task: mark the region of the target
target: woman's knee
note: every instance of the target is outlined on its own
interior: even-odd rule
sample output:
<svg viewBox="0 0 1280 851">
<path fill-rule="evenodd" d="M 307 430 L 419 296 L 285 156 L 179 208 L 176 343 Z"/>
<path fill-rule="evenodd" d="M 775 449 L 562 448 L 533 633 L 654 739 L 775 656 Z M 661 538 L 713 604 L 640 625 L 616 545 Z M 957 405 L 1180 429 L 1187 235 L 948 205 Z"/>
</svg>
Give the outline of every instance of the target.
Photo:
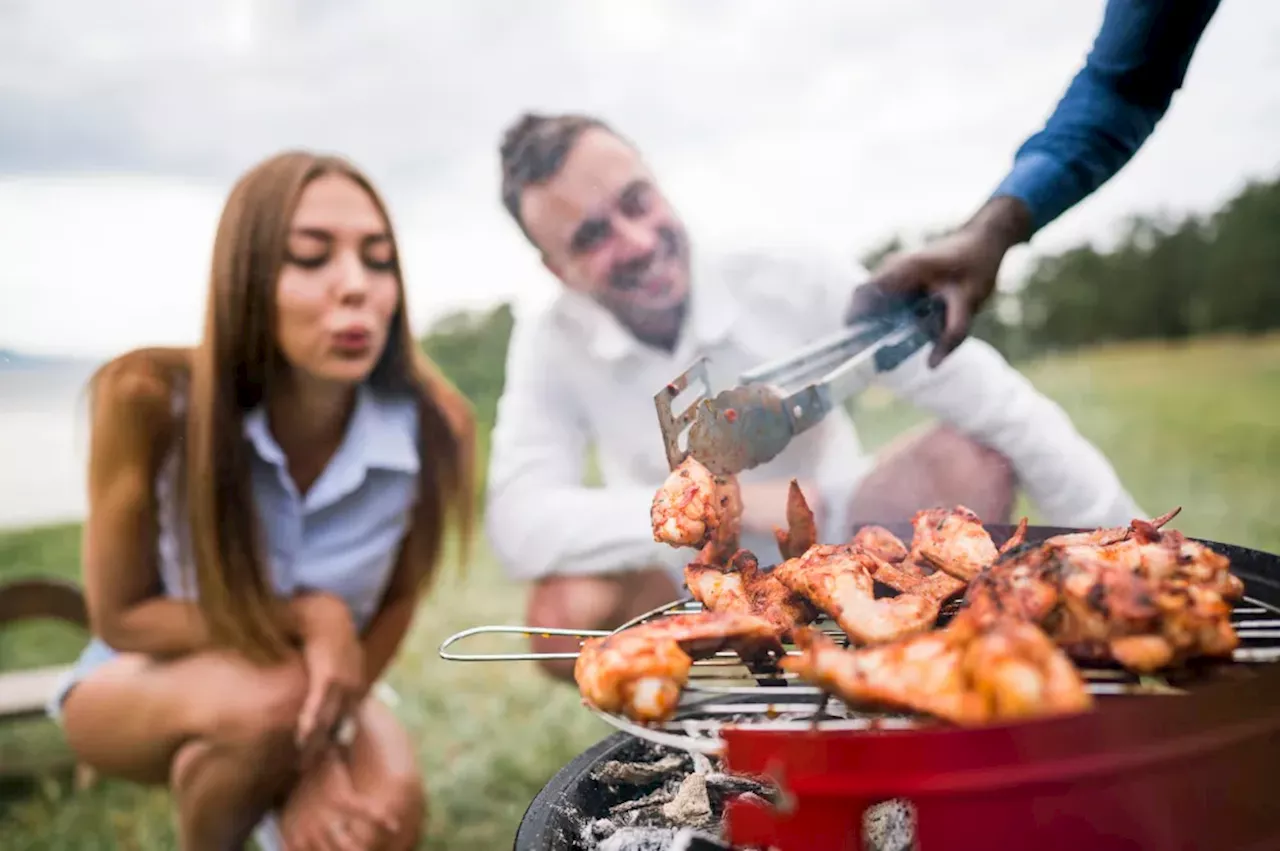
<svg viewBox="0 0 1280 851">
<path fill-rule="evenodd" d="M 219 682 L 209 684 L 221 697 L 211 701 L 201 732 L 206 737 L 221 744 L 254 748 L 292 742 L 307 690 L 307 675 L 300 660 L 293 660 L 268 667 L 258 667 L 241 660 L 227 660 L 227 665 L 217 678 Z"/>
</svg>

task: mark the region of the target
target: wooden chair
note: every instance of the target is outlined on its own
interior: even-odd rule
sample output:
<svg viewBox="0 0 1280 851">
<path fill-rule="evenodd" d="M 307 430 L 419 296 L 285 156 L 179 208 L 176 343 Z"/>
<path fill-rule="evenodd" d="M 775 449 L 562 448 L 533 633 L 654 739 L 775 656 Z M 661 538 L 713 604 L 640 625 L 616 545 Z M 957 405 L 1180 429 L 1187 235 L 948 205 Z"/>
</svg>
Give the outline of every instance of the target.
<svg viewBox="0 0 1280 851">
<path fill-rule="evenodd" d="M 60 620 L 85 629 L 89 627 L 87 610 L 83 594 L 75 583 L 53 578 L 21 578 L 0 584 L 0 630 L 16 622 L 40 619 Z M 48 703 L 63 676 L 71 669 L 72 665 L 59 665 L 11 672 L 0 672 L 0 723 L 43 717 Z M 82 789 L 93 782 L 93 771 L 87 766 L 78 764 L 73 755 L 67 753 L 55 758 L 45 759 L 38 765 L 7 763 L 0 766 L 0 781 L 29 776 L 42 770 L 62 770 L 75 767 L 75 784 Z"/>
</svg>

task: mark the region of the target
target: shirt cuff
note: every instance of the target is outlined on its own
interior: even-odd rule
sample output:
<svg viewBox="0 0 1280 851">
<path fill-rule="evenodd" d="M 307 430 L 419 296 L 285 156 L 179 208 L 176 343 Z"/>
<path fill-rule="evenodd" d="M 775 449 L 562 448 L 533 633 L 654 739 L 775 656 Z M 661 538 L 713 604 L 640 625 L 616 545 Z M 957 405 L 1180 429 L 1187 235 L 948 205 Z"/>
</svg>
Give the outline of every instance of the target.
<svg viewBox="0 0 1280 851">
<path fill-rule="evenodd" d="M 1012 169 L 996 188 L 991 197 L 1011 196 L 1020 199 L 1028 208 L 1031 218 L 1031 229 L 1029 237 L 1051 222 L 1084 197 L 1073 191 L 1068 175 L 1060 162 L 1052 156 L 1037 152 L 1029 152 L 1017 158 Z"/>
</svg>

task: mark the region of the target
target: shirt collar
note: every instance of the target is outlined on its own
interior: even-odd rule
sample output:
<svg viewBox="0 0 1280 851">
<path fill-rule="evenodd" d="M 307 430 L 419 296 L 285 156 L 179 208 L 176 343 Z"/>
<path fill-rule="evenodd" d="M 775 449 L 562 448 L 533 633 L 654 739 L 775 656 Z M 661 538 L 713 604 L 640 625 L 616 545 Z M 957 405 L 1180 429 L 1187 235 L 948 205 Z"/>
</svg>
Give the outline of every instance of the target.
<svg viewBox="0 0 1280 851">
<path fill-rule="evenodd" d="M 369 469 L 380 469 L 415 474 L 420 466 L 417 442 L 417 404 L 413 399 L 384 396 L 363 383 L 357 389 L 355 405 L 346 433 L 329 463 L 307 496 L 308 507 L 318 507 L 335 501 L 358 487 Z M 244 432 L 258 457 L 281 470 L 286 466 L 285 455 L 270 430 L 264 406 L 260 404 L 245 415 Z"/>
<path fill-rule="evenodd" d="M 678 349 L 698 348 L 723 341 L 732 329 L 738 305 L 726 280 L 705 265 L 695 263 L 691 269 L 689 311 L 685 318 Z M 556 298 L 556 310 L 581 337 L 593 357 L 615 363 L 644 349 L 644 345 L 610 312 L 590 297 L 563 287 Z"/>
</svg>

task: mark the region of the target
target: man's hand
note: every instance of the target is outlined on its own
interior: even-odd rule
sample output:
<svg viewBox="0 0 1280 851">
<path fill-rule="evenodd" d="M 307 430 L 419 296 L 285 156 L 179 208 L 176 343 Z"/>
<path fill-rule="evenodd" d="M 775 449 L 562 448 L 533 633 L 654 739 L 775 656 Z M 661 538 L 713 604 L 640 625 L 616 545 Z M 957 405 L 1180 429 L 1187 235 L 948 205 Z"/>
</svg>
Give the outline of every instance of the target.
<svg viewBox="0 0 1280 851">
<path fill-rule="evenodd" d="M 339 751 L 331 748 L 314 768 L 303 775 L 290 797 L 281 821 L 281 830 L 287 851 L 363 851 L 380 846 L 399 829 L 391 814 L 354 789 L 348 768 Z"/>
<path fill-rule="evenodd" d="M 299 617 L 303 659 L 308 679 L 307 692 L 298 721 L 296 736 L 304 771 L 330 746 L 332 732 L 340 721 L 350 716 L 364 696 L 364 652 L 348 609 L 342 600 L 326 594 L 308 595 Z"/>
<path fill-rule="evenodd" d="M 1022 202 L 1009 196 L 991 199 L 965 226 L 915 252 L 892 256 L 881 265 L 867 282 L 856 289 L 846 316 L 847 322 L 882 310 L 901 299 L 936 294 L 944 300 L 946 311 L 945 324 L 940 337 L 929 356 L 929 367 L 935 367 L 961 343 L 969 333 L 973 317 L 982 310 L 995 288 L 997 273 L 1007 251 L 1028 236 L 1030 216 Z"/>
</svg>

